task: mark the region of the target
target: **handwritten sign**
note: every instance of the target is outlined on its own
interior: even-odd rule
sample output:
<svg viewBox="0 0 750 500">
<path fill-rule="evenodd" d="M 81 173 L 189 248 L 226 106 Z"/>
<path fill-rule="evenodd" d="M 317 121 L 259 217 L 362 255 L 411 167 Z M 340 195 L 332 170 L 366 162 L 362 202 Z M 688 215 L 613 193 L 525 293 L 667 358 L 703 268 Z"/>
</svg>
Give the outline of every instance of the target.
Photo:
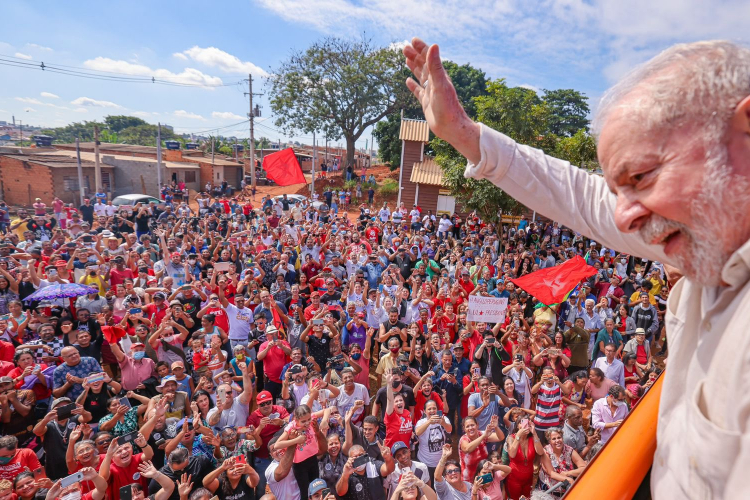
<svg viewBox="0 0 750 500">
<path fill-rule="evenodd" d="M 498 323 L 504 322 L 508 303 L 508 298 L 501 298 L 470 295 L 469 298 L 467 320 L 475 322 Z"/>
</svg>

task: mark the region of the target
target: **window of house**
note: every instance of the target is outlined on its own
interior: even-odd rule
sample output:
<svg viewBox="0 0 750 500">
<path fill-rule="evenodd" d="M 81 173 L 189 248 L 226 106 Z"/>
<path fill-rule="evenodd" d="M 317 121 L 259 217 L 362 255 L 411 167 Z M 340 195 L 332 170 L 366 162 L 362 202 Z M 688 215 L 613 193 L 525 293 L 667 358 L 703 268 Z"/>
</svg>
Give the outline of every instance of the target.
<svg viewBox="0 0 750 500">
<path fill-rule="evenodd" d="M 63 181 L 64 191 L 79 191 L 80 189 L 78 180 L 78 176 L 74 177 L 64 176 Z M 85 175 L 84 179 L 84 186 L 87 191 L 89 190 L 89 179 Z"/>
<path fill-rule="evenodd" d="M 196 182 L 196 172 L 194 171 L 186 171 L 185 174 L 185 182 L 187 183 L 191 183 Z"/>
</svg>

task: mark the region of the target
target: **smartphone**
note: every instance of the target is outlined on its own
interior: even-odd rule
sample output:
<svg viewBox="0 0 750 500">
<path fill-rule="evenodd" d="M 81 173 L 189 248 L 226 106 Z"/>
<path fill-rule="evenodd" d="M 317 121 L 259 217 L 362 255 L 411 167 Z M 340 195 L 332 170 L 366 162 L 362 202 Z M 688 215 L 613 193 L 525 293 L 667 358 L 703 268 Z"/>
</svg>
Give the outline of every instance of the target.
<svg viewBox="0 0 750 500">
<path fill-rule="evenodd" d="M 42 479 L 43 475 L 43 471 L 42 467 L 40 467 L 38 468 L 32 472 L 34 478 L 38 480 L 38 479 Z"/>
<path fill-rule="evenodd" d="M 339 306 L 335 305 L 328 305 L 328 310 L 331 311 L 337 311 Z"/>
<path fill-rule="evenodd" d="M 276 419 L 280 418 L 280 413 L 276 412 L 269 415 L 269 419 L 273 420 Z"/>
<path fill-rule="evenodd" d="M 64 420 L 70 418 L 72 411 L 76 409 L 76 403 L 71 403 L 71 404 L 60 406 L 56 408 L 57 412 L 57 417 L 58 421 Z"/>
<path fill-rule="evenodd" d="M 132 409 L 132 405 L 127 397 L 124 397 L 119 399 L 120 405 L 121 405 Z"/>
<path fill-rule="evenodd" d="M 322 325 L 324 321 L 321 319 L 313 319 L 312 322 L 313 325 Z"/>
<path fill-rule="evenodd" d="M 137 437 L 139 431 L 136 431 L 129 433 L 121 436 L 117 438 L 117 441 L 118 445 L 123 445 L 134 441 Z"/>
<path fill-rule="evenodd" d="M 83 473 L 80 471 L 65 477 L 60 480 L 60 487 L 63 489 L 68 487 L 83 480 Z"/>
<path fill-rule="evenodd" d="M 383 285 L 381 284 L 379 284 L 378 286 L 378 290 L 381 294 L 383 290 Z"/>
<path fill-rule="evenodd" d="M 140 308 L 131 308 L 128 312 L 132 315 L 140 314 L 142 313 L 142 309 Z"/>
<path fill-rule="evenodd" d="M 67 244 L 66 242 L 66 247 L 69 248 L 74 248 L 78 245 L 74 242 L 68 242 Z"/>
<path fill-rule="evenodd" d="M 441 410 L 437 410 L 436 415 L 439 417 L 443 417 L 443 411 Z"/>
<path fill-rule="evenodd" d="M 244 454 L 236 456 L 236 464 L 246 464 L 246 458 Z"/>
<path fill-rule="evenodd" d="M 223 404 L 225 404 L 227 395 L 226 393 L 226 389 L 223 387 L 219 387 L 221 388 L 217 389 L 217 393 L 219 401 Z"/>
<path fill-rule="evenodd" d="M 88 235 L 82 237 L 82 241 L 85 243 L 91 243 L 93 239 L 92 236 Z"/>
<path fill-rule="evenodd" d="M 365 454 L 355 459 L 352 464 L 352 467 L 356 469 L 370 462 L 370 459 L 369 455 Z"/>
<path fill-rule="evenodd" d="M 523 355 L 521 354 L 516 354 L 515 357 L 515 361 L 518 362 L 519 362 L 523 361 Z"/>
<path fill-rule="evenodd" d="M 132 486 L 133 485 L 129 484 L 128 485 L 120 487 L 119 489 L 120 499 L 123 500 L 132 500 Z"/>
<path fill-rule="evenodd" d="M 493 480 L 493 476 L 491 473 L 487 473 L 480 476 L 481 485 L 482 484 L 488 484 L 492 482 Z"/>
<path fill-rule="evenodd" d="M 331 493 L 331 489 L 329 488 L 325 488 L 321 490 L 321 499 L 323 499 L 323 500 Z"/>
<path fill-rule="evenodd" d="M 473 371 L 475 375 L 480 375 L 480 368 L 475 368 Z"/>
</svg>

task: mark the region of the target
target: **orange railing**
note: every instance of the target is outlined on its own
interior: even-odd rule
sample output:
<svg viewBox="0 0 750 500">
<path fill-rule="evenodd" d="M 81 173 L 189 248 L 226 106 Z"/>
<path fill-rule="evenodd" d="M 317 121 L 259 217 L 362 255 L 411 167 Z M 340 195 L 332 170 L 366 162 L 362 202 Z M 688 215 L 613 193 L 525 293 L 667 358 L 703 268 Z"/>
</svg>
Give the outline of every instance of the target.
<svg viewBox="0 0 750 500">
<path fill-rule="evenodd" d="M 607 500 L 631 500 L 638 489 L 651 466 L 656 448 L 656 434 L 658 410 L 663 379 L 663 372 L 650 389 L 626 418 L 620 427 L 587 467 L 564 498 L 566 500 L 588 500 L 599 497 L 605 490 Z"/>
</svg>

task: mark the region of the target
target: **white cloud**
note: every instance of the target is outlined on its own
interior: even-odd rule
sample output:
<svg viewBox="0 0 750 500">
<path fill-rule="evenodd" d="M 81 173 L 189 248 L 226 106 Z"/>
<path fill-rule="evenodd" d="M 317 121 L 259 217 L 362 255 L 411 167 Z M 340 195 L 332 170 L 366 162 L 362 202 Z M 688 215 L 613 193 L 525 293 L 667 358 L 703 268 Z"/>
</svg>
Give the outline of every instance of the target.
<svg viewBox="0 0 750 500">
<path fill-rule="evenodd" d="M 188 59 L 188 58 L 185 54 L 181 53 L 177 52 L 179 53 L 174 53 L 173 56 L 174 57 L 181 60 L 187 61 Z"/>
<path fill-rule="evenodd" d="M 16 97 L 15 100 L 29 104 L 41 105 L 45 104 L 39 100 L 34 98 L 20 97 Z"/>
<path fill-rule="evenodd" d="M 153 69 L 145 65 L 137 64 L 122 60 L 115 60 L 103 57 L 97 57 L 97 58 L 85 61 L 84 66 L 93 70 L 113 72 L 136 76 L 153 77 L 165 81 L 175 83 L 183 83 L 197 85 L 215 86 L 223 83 L 221 78 L 207 75 L 196 69 L 192 68 L 186 68 L 180 73 L 174 73 L 165 69 Z"/>
<path fill-rule="evenodd" d="M 195 46 L 180 54 L 195 61 L 210 67 L 215 67 L 227 73 L 246 74 L 251 74 L 261 77 L 267 77 L 268 73 L 261 68 L 250 62 L 242 61 L 237 57 L 215 47 L 202 48 Z M 176 53 L 174 57 L 180 57 Z"/>
<path fill-rule="evenodd" d="M 40 51 L 51 52 L 53 51 L 53 49 L 49 47 L 44 46 L 33 43 L 28 43 L 27 42 L 26 47 Z"/>
<path fill-rule="evenodd" d="M 223 120 L 242 120 L 246 118 L 242 116 L 231 112 L 217 112 L 215 111 L 211 113 L 212 118 Z"/>
<path fill-rule="evenodd" d="M 97 100 L 91 98 L 85 97 L 80 97 L 70 102 L 72 104 L 77 106 L 90 107 L 115 108 L 121 108 L 123 107 L 115 103 L 109 101 Z"/>
<path fill-rule="evenodd" d="M 151 116 L 153 115 L 157 115 L 157 113 L 153 113 L 144 111 L 136 111 L 129 114 L 131 114 L 131 115 L 142 118 L 146 118 Z"/>
<path fill-rule="evenodd" d="M 55 99 L 58 99 L 59 97 L 58 95 L 48 92 L 42 92 L 39 94 L 43 97 Z"/>
<path fill-rule="evenodd" d="M 202 121 L 206 121 L 206 119 L 200 115 L 183 110 L 178 110 L 173 113 L 174 117 L 183 118 L 197 120 Z"/>
<path fill-rule="evenodd" d="M 519 87 L 528 89 L 533 91 L 538 94 L 540 93 L 540 88 L 536 86 L 529 84 L 526 83 L 518 85 Z"/>
<path fill-rule="evenodd" d="M 14 53 L 15 57 L 27 60 L 31 60 L 34 58 L 30 55 L 29 55 L 19 52 Z"/>
</svg>

